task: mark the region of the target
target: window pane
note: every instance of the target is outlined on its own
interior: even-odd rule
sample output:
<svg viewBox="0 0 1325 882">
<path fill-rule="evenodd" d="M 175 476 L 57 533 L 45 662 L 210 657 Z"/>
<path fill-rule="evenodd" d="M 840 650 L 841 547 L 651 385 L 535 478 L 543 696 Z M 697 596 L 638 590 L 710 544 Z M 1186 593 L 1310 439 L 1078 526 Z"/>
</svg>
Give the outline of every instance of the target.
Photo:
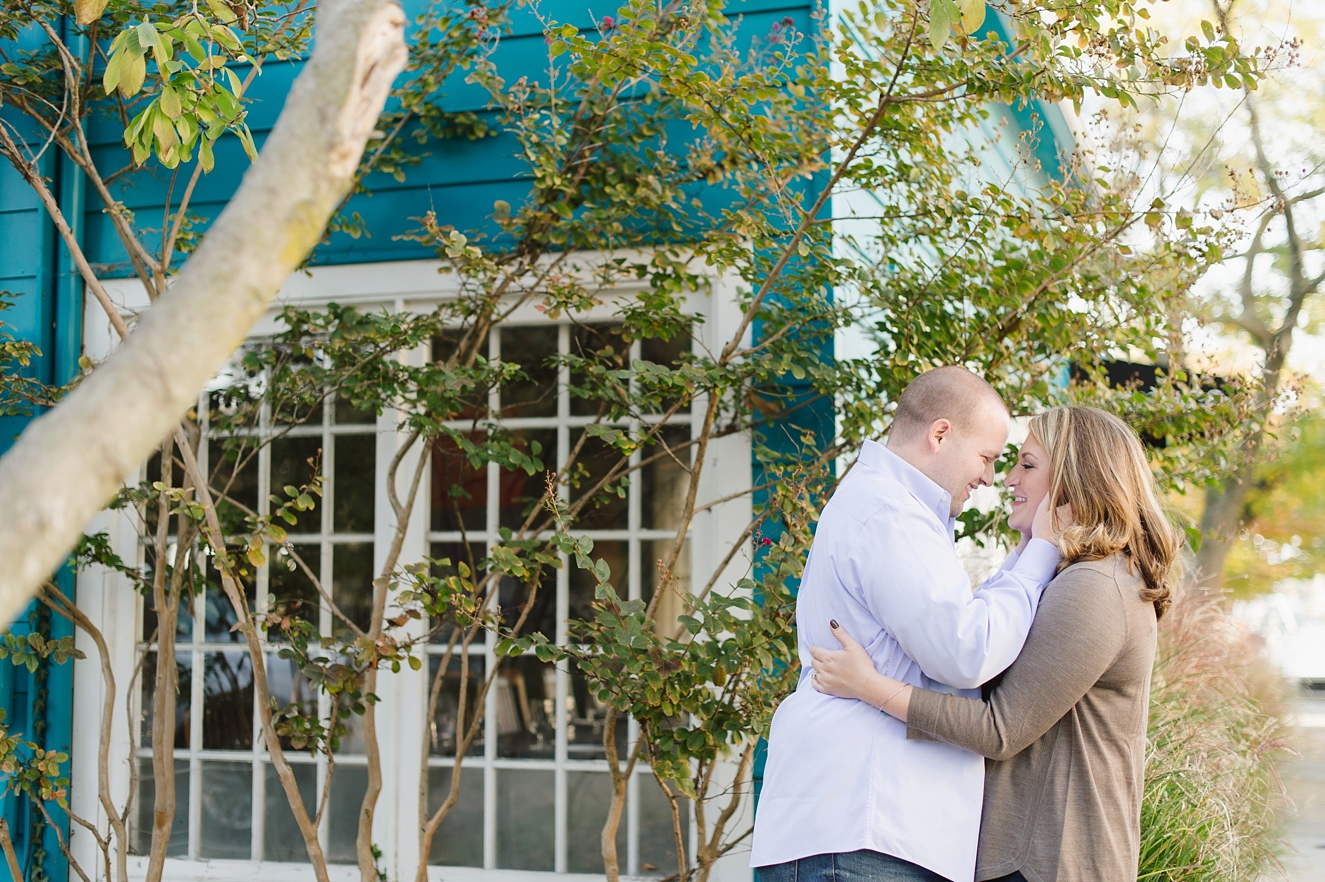
<svg viewBox="0 0 1325 882">
<path fill-rule="evenodd" d="M 252 848 L 252 767 L 251 763 L 203 762 L 201 771 L 202 783 L 200 856 L 206 858 L 250 859 Z"/>
<path fill-rule="evenodd" d="M 190 715 L 192 691 L 192 655 L 188 650 L 176 656 L 176 688 L 174 726 L 167 728 L 167 735 L 171 738 L 173 728 L 173 747 L 180 749 L 188 749 L 190 737 Z M 156 687 L 158 653 L 149 651 L 145 657 L 140 675 L 141 687 L 141 726 L 139 742 L 142 747 L 152 747 L 153 699 Z"/>
<path fill-rule="evenodd" d="M 523 583 L 511 576 L 502 576 L 499 584 L 498 597 L 503 625 L 513 630 L 528 607 L 528 613 L 519 629 L 519 634 L 542 633 L 552 639 L 556 634 L 556 571 L 549 566 L 544 566 L 539 573 L 538 590 L 533 592 L 530 584 Z"/>
<path fill-rule="evenodd" d="M 599 700 L 596 689 L 581 672 L 577 663 L 572 662 L 568 703 L 569 724 L 567 734 L 568 742 L 567 749 L 569 759 L 606 759 L 606 754 L 603 741 L 610 708 Z M 624 757 L 626 753 L 628 732 L 628 719 L 625 713 L 617 713 L 614 741 L 619 756 Z"/>
<path fill-rule="evenodd" d="M 457 800 L 440 824 L 432 842 L 428 863 L 438 865 L 481 867 L 483 862 L 484 787 L 482 769 L 462 767 Z M 428 810 L 431 814 L 439 808 L 450 792 L 452 770 L 448 768 L 429 768 L 428 773 Z"/>
<path fill-rule="evenodd" d="M 576 505 L 587 496 L 592 495 L 580 508 L 575 518 L 575 526 L 585 529 L 626 529 L 628 525 L 628 496 L 629 476 L 625 472 L 625 457 L 619 450 L 600 439 L 590 438 L 585 442 L 577 459 L 569 468 L 570 495 L 572 506 Z M 599 483 L 615 470 L 617 475 L 610 482 L 595 491 Z"/>
<path fill-rule="evenodd" d="M 271 601 L 270 610 L 272 614 L 286 616 L 308 622 L 317 627 L 319 623 L 320 595 L 307 571 L 320 578 L 321 562 L 321 550 L 319 545 L 276 546 L 269 554 L 268 587 Z M 274 629 L 269 633 L 270 639 L 282 639 L 278 630 Z"/>
<path fill-rule="evenodd" d="M 521 469 L 500 471 L 500 525 L 517 530 L 524 524 L 527 517 L 539 504 L 546 490 L 545 472 L 556 468 L 556 430 L 526 430 L 511 433 L 512 441 L 515 446 L 540 462 L 543 468 L 536 468 L 532 475 Z M 535 519 L 535 525 L 544 519 L 540 517 Z"/>
<path fill-rule="evenodd" d="M 502 757 L 548 758 L 554 757 L 555 681 L 555 668 L 531 656 L 501 659 L 497 680 L 493 687 L 497 692 L 498 755 Z"/>
<path fill-rule="evenodd" d="M 271 442 L 271 493 L 284 500 L 289 498 L 284 489 L 288 486 L 299 488 L 311 482 L 316 473 L 312 463 L 320 463 L 322 441 L 321 436 L 280 437 Z M 321 533 L 321 500 L 314 495 L 315 508 L 305 511 L 292 511 L 296 518 L 295 525 L 282 524 L 292 533 Z"/>
<path fill-rule="evenodd" d="M 357 863 L 356 844 L 359 814 L 367 787 L 367 771 L 365 767 L 338 764 L 333 772 L 331 790 L 327 808 L 329 825 L 327 860 L 333 863 Z"/>
<path fill-rule="evenodd" d="M 485 670 L 485 659 L 481 656 L 471 654 L 467 675 L 464 730 L 457 731 L 459 717 L 461 674 L 462 666 L 460 657 L 453 655 L 443 675 L 439 690 L 436 711 L 429 729 L 429 750 L 432 755 L 455 756 L 458 742 L 470 728 L 480 710 L 477 700 Z M 480 719 L 466 756 L 480 756 L 484 754 L 484 727 Z M 429 698 L 437 677 L 442 658 L 439 654 L 429 657 Z"/>
<path fill-rule="evenodd" d="M 204 685 L 203 748 L 210 750 L 247 750 L 252 748 L 253 711 L 253 675 L 251 662 L 246 652 L 213 652 L 205 654 Z"/>
<path fill-rule="evenodd" d="M 372 613 L 373 543 L 343 543 L 333 546 L 333 564 L 332 597 L 339 610 L 362 630 L 368 631 Z M 348 630 L 341 619 L 333 618 L 333 632 Z"/>
<path fill-rule="evenodd" d="M 659 633 L 671 636 L 676 633 L 677 617 L 686 612 L 687 598 L 691 590 L 689 542 L 685 541 L 664 589 L 667 593 L 659 602 L 655 612 L 655 622 Z M 648 603 L 659 588 L 661 577 L 658 564 L 667 558 L 674 540 L 647 540 L 640 543 L 641 557 L 641 599 Z"/>
<path fill-rule="evenodd" d="M 645 529 L 678 529 L 689 487 L 689 468 L 691 463 L 690 426 L 666 426 L 654 437 L 658 442 L 645 447 L 641 452 L 642 459 L 654 461 L 641 466 L 641 526 Z"/>
<path fill-rule="evenodd" d="M 194 621 L 192 595 L 186 591 L 187 596 L 181 597 L 176 625 L 176 641 L 187 643 L 191 641 Z M 144 642 L 156 642 L 158 621 L 153 598 L 150 592 L 142 599 L 142 626 L 141 637 Z M 152 543 L 144 545 L 144 575 L 150 582 L 154 569 L 155 552 Z M 169 549 L 168 559 L 174 561 L 174 542 Z"/>
<path fill-rule="evenodd" d="M 634 785 L 640 788 L 639 801 L 639 853 L 641 873 L 646 875 L 667 876 L 678 872 L 675 825 L 672 813 L 672 806 L 655 777 L 650 774 L 636 776 Z M 678 796 L 677 801 L 683 845 L 689 854 L 689 801 L 683 797 Z"/>
<path fill-rule="evenodd" d="M 263 859 L 267 861 L 284 861 L 307 863 L 308 857 L 302 834 L 296 821 L 287 796 L 274 766 L 269 764 L 264 766 L 264 810 Z M 292 764 L 291 768 L 306 811 L 311 815 L 316 811 L 316 784 L 317 770 L 315 764 Z"/>
<path fill-rule="evenodd" d="M 619 370 L 629 365 L 629 344 L 622 339 L 620 325 L 574 326 L 571 331 L 570 354 L 577 356 L 595 359 L 598 364 L 609 370 Z M 579 396 L 572 394 L 570 401 L 570 410 L 573 415 L 598 415 L 603 402 L 603 397 L 596 387 L 602 381 L 590 382 L 593 377 L 585 372 L 576 371 L 571 374 L 571 384 L 585 393 Z"/>
<path fill-rule="evenodd" d="M 216 500 L 218 517 L 226 534 L 244 532 L 245 519 L 247 515 L 255 512 L 258 506 L 258 447 L 255 440 L 247 438 L 213 439 L 208 444 L 210 486 Z"/>
<path fill-rule="evenodd" d="M 573 560 L 568 562 L 569 616 L 572 620 L 591 620 L 595 614 L 592 607 L 598 582 L 592 572 L 579 568 Z M 590 557 L 594 560 L 606 560 L 610 568 L 609 580 L 620 598 L 628 598 L 629 593 L 628 568 L 628 542 L 604 540 L 595 542 Z"/>
<path fill-rule="evenodd" d="M 449 560 L 449 566 L 434 564 L 431 572 L 434 577 L 445 578 L 459 574 L 457 567 L 462 561 L 469 567 L 472 581 L 479 581 L 478 573 L 485 553 L 484 544 L 472 542 L 467 546 L 462 543 L 432 543 L 429 556 L 435 561 Z M 429 638 L 431 642 L 444 644 L 449 641 L 455 625 L 454 618 L 449 615 L 442 617 L 434 617 L 430 623 L 431 632 Z"/>
<path fill-rule="evenodd" d="M 431 529 L 435 531 L 480 531 L 486 529 L 487 505 L 487 466 L 474 467 L 459 446 L 451 439 L 443 437 L 433 447 L 432 458 Z"/>
<path fill-rule="evenodd" d="M 375 456 L 377 440 L 375 435 L 341 435 L 334 439 L 336 453 L 333 491 L 335 504 L 334 532 L 372 533 L 374 529 Z"/>
<path fill-rule="evenodd" d="M 502 362 L 519 364 L 525 378 L 505 383 L 500 390 L 501 412 L 504 418 L 555 416 L 557 411 L 556 379 L 558 374 L 555 359 L 558 352 L 558 328 L 554 325 L 528 327 L 503 327 L 501 331 Z"/>
<path fill-rule="evenodd" d="M 569 771 L 567 775 L 567 871 L 573 873 L 603 873 L 603 861 L 601 853 L 601 833 L 609 812 L 611 796 L 611 779 L 606 773 Z M 618 859 L 623 869 L 627 852 L 626 835 L 627 831 L 626 814 L 623 807 L 615 839 Z"/>
<path fill-rule="evenodd" d="M 135 854 L 146 855 L 150 853 L 154 812 L 155 782 L 152 759 L 141 757 L 138 761 L 138 790 L 135 796 L 136 812 L 132 850 Z M 174 760 L 175 812 L 171 826 L 167 853 L 168 857 L 188 857 L 188 834 L 189 794 L 190 780 L 188 760 Z"/>
<path fill-rule="evenodd" d="M 284 709 L 290 705 L 297 705 L 305 716 L 313 716 L 317 715 L 318 699 L 317 694 L 313 686 L 292 660 L 280 658 L 275 652 L 267 654 L 266 665 L 269 693 L 279 709 Z M 288 737 L 282 736 L 281 741 L 282 747 L 288 750 L 309 750 L 308 746 L 295 748 Z"/>
<path fill-rule="evenodd" d="M 374 424 L 376 420 L 376 413 L 371 409 L 361 409 L 352 402 L 342 397 L 337 396 L 334 406 L 334 422 L 341 425 L 350 424 Z"/>
<path fill-rule="evenodd" d="M 220 571 L 213 566 L 214 558 L 207 556 L 207 586 L 204 596 L 205 610 L 204 623 L 206 643 L 243 643 L 245 638 L 237 626 L 239 619 L 232 602 L 224 590 Z M 228 546 L 238 569 L 238 580 L 250 611 L 254 610 L 256 597 L 256 570 L 247 559 L 244 548 L 240 546 Z"/>
<path fill-rule="evenodd" d="M 447 402 L 445 413 L 437 414 L 443 419 L 473 419 L 487 413 L 489 388 L 485 387 L 453 391 L 452 394 L 463 393 L 456 399 L 452 399 Z M 441 335 L 433 338 L 432 345 L 432 361 L 437 362 L 445 362 L 452 357 L 464 333 L 463 329 L 449 329 Z M 490 350 L 486 333 L 475 349 L 470 349 L 463 355 L 466 359 L 472 354 L 477 358 L 487 359 Z"/>
<path fill-rule="evenodd" d="M 650 337 L 641 339 L 640 355 L 642 360 L 666 367 L 673 368 L 682 363 L 684 357 L 690 354 L 692 347 L 689 331 L 685 333 L 677 333 L 669 340 L 664 340 L 658 337 Z M 673 396 L 666 396 L 657 404 L 647 409 L 660 413 L 666 412 L 679 400 Z"/>
<path fill-rule="evenodd" d="M 554 840 L 554 772 L 548 771 L 498 769 L 497 777 L 497 867 L 503 869 L 551 871 L 555 869 Z"/>
</svg>

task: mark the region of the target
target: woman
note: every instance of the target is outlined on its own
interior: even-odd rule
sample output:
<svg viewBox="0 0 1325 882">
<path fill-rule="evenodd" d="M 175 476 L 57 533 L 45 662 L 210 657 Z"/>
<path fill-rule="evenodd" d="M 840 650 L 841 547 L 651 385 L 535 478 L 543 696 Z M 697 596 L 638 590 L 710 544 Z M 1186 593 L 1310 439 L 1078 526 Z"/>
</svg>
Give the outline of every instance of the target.
<svg viewBox="0 0 1325 882">
<path fill-rule="evenodd" d="M 907 738 L 946 742 L 986 756 L 985 796 L 975 879 L 1014 882 L 1118 882 L 1137 879 L 1139 823 L 1150 676 L 1156 645 L 1156 621 L 1168 607 L 1171 570 L 1183 537 L 1162 513 L 1145 455 L 1135 434 L 1117 417 L 1090 407 L 1058 407 L 1032 419 L 1029 436 L 1006 482 L 1014 497 L 1010 525 L 1028 539 L 1036 510 L 1046 496 L 1054 502 L 1056 539 L 1064 557 L 1056 577 L 1045 589 L 1022 654 L 978 700 L 919 689 L 877 674 L 867 653 L 834 621 L 831 625 L 844 650 L 813 649 L 815 686 L 824 693 L 862 700 L 907 723 Z"/>
</svg>

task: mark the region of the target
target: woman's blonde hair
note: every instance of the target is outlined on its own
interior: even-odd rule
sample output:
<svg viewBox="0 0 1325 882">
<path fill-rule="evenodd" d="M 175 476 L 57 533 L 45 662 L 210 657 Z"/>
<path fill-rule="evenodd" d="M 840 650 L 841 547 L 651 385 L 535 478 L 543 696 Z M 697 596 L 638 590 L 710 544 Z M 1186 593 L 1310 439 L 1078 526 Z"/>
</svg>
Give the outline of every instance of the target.
<svg viewBox="0 0 1325 882">
<path fill-rule="evenodd" d="M 1154 602 L 1157 619 L 1168 609 L 1173 565 L 1186 538 L 1162 511 L 1155 489 L 1153 476 L 1138 436 L 1123 420 L 1102 410 L 1085 406 L 1060 406 L 1032 418 L 1028 430 L 1047 451 L 1052 466 L 1050 497 L 1057 505 L 1070 504 L 1073 522 L 1063 533 L 1060 542 L 1063 558 L 1060 569 L 1082 561 L 1098 560 L 1122 552 L 1144 581 L 1143 599 Z"/>
</svg>

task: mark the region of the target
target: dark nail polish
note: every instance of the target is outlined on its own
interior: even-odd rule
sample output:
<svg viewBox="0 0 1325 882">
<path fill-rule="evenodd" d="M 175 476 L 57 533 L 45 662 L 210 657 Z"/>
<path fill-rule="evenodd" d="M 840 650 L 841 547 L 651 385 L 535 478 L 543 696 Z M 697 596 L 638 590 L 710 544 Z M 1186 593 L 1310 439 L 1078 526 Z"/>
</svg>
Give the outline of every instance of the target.
<svg viewBox="0 0 1325 882">
<path fill-rule="evenodd" d="M 840 627 L 838 623 L 835 619 L 830 619 L 830 627 L 834 629 L 838 629 Z"/>
</svg>

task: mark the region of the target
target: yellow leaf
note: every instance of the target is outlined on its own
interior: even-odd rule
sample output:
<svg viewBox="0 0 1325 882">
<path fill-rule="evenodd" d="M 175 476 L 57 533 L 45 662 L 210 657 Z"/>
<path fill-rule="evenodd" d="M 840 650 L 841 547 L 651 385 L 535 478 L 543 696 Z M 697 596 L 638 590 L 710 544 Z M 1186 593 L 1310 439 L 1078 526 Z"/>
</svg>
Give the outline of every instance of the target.
<svg viewBox="0 0 1325 882">
<path fill-rule="evenodd" d="M 109 0 L 75 0 L 74 7 L 76 19 L 79 24 L 86 25 L 100 18 Z"/>
<path fill-rule="evenodd" d="M 985 0 L 961 0 L 961 26 L 964 33 L 972 36 L 984 21 L 986 16 L 986 7 Z"/>
</svg>

